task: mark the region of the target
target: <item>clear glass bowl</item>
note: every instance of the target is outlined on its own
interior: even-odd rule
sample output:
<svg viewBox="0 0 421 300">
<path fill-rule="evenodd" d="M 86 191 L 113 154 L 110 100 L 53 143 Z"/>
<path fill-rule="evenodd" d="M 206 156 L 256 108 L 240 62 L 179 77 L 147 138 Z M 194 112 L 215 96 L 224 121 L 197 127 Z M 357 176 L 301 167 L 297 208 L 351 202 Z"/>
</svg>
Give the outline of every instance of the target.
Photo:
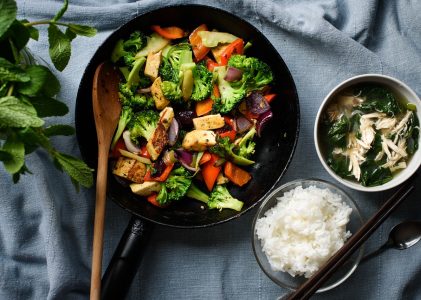
<svg viewBox="0 0 421 300">
<path fill-rule="evenodd" d="M 301 284 L 307 280 L 304 276 L 298 276 L 294 277 L 286 272 L 276 271 L 272 270 L 265 253 L 262 251 L 261 241 L 257 238 L 255 227 L 257 219 L 263 217 L 266 211 L 275 206 L 277 202 L 277 198 L 283 196 L 283 194 L 299 186 L 306 188 L 310 186 L 315 186 L 323 189 L 327 189 L 341 196 L 343 201 L 352 208 L 352 212 L 350 218 L 347 228 L 353 235 L 363 224 L 363 219 L 359 209 L 356 204 L 346 193 L 336 186 L 328 182 L 317 179 L 300 179 L 285 184 L 275 189 L 261 204 L 254 219 L 252 229 L 252 242 L 254 254 L 259 265 L 265 274 L 273 281 L 280 286 L 292 290 L 297 289 Z M 363 254 L 363 246 L 340 268 L 334 274 L 317 292 L 323 292 L 331 289 L 337 286 L 346 280 L 356 269 Z"/>
</svg>

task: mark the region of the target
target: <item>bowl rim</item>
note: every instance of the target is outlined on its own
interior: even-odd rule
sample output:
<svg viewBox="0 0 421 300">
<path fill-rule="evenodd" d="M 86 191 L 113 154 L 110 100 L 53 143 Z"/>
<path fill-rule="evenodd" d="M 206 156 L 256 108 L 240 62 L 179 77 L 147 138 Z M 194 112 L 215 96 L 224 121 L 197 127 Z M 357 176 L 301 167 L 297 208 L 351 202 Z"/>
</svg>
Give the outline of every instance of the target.
<svg viewBox="0 0 421 300">
<path fill-rule="evenodd" d="M 275 283 L 280 286 L 292 291 L 296 291 L 296 288 L 282 282 L 281 282 L 265 268 L 256 253 L 256 244 L 261 244 L 257 238 L 256 240 L 255 227 L 256 223 L 269 201 L 273 198 L 276 193 L 294 184 L 308 182 L 316 182 L 324 185 L 331 190 L 338 191 L 346 197 L 356 208 L 356 215 L 362 226 L 364 223 L 364 218 L 361 209 L 351 196 L 336 184 L 322 179 L 310 177 L 311 178 L 303 178 L 290 181 L 274 189 L 260 204 L 252 222 L 252 229 L 251 234 L 253 254 L 261 270 Z M 358 255 L 355 262 L 350 270 L 341 278 L 328 286 L 324 286 L 317 290 L 316 293 L 321 293 L 332 289 L 338 286 L 348 279 L 356 270 L 364 254 L 365 244 L 363 244 L 358 251 Z M 348 200 L 342 200 L 346 202 Z"/>
<path fill-rule="evenodd" d="M 407 85 L 403 82 L 393 77 L 386 75 L 374 73 L 367 73 L 354 76 L 343 81 L 342 81 L 333 88 L 329 92 L 320 105 L 315 119 L 313 136 L 315 149 L 318 157 L 325 170 L 336 180 L 340 183 L 352 189 L 365 192 L 377 192 L 389 190 L 401 184 L 411 177 L 421 166 L 421 153 L 418 149 L 413 156 L 407 168 L 401 172 L 399 177 L 395 177 L 391 180 L 381 185 L 371 187 L 367 187 L 355 182 L 343 178 L 338 175 L 328 166 L 319 146 L 319 138 L 318 140 L 319 127 L 321 116 L 325 109 L 328 103 L 332 100 L 332 96 L 340 90 L 353 84 L 361 83 L 365 80 L 369 82 L 378 79 L 382 80 L 380 84 L 388 85 L 388 82 L 392 82 L 398 86 L 407 93 L 411 95 L 413 98 L 412 102 L 417 102 L 417 113 L 419 120 L 421 101 L 417 94 Z M 415 167 L 408 168 L 411 164 Z"/>
</svg>

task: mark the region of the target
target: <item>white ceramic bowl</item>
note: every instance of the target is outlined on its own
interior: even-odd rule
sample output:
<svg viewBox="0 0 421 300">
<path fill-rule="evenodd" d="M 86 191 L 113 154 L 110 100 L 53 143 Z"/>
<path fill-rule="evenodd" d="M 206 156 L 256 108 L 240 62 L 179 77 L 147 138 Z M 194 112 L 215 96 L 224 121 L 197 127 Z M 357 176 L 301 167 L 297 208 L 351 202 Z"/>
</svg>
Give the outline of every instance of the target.
<svg viewBox="0 0 421 300">
<path fill-rule="evenodd" d="M 353 85 L 361 83 L 378 83 L 386 86 L 392 89 L 396 93 L 410 102 L 415 104 L 417 108 L 417 112 L 418 120 L 421 120 L 421 100 L 412 89 L 402 82 L 392 77 L 378 74 L 365 74 L 353 77 L 344 81 L 338 85 L 326 96 L 321 105 L 317 114 L 314 129 L 314 138 L 316 150 L 319 158 L 322 164 L 329 174 L 339 182 L 348 187 L 357 190 L 368 192 L 375 192 L 387 190 L 397 186 L 405 181 L 418 170 L 421 164 L 421 151 L 418 149 L 408 163 L 407 168 L 394 175 L 394 178 L 388 182 L 382 185 L 371 187 L 366 187 L 354 181 L 345 179 L 336 174 L 328 165 L 324 156 L 320 148 L 319 132 L 321 119 L 324 112 L 331 100 L 339 93 L 343 90 Z"/>
</svg>

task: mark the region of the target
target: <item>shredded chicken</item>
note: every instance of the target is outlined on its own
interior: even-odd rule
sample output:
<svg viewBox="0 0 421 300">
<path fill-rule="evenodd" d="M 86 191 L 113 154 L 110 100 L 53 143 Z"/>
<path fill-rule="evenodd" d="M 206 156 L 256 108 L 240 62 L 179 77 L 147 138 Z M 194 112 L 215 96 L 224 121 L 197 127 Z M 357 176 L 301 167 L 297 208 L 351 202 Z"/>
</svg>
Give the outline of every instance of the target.
<svg viewBox="0 0 421 300">
<path fill-rule="evenodd" d="M 389 129 L 393 128 L 396 124 L 397 120 L 394 118 L 379 118 L 375 124 L 375 126 L 377 130 L 384 129 Z"/>
</svg>

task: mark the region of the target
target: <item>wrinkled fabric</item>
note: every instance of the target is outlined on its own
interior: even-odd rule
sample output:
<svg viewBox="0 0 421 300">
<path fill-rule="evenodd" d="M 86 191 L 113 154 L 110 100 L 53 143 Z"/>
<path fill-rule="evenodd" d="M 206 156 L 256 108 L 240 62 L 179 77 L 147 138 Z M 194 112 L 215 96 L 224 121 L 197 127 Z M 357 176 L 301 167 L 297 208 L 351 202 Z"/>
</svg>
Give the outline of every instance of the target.
<svg viewBox="0 0 421 300">
<path fill-rule="evenodd" d="M 421 96 L 421 1 L 338 0 L 220 1 L 211 3 L 246 19 L 264 33 L 283 57 L 295 80 L 300 100 L 301 116 L 301 128 L 298 146 L 289 169 L 279 184 L 298 178 L 313 177 L 334 181 L 323 168 L 317 157 L 313 143 L 313 126 L 318 107 L 327 93 L 341 81 L 355 75 L 366 73 L 378 73 L 394 76 L 406 83 Z M 48 156 L 41 149 L 28 156 L 27 166 L 35 175 L 26 175 L 14 186 L 10 177 L 0 166 L 0 299 L 88 299 L 90 278 L 90 264 L 93 224 L 94 191 L 85 189 L 77 193 L 68 178 L 54 168 Z M 186 230 L 157 227 L 149 244 L 143 264 L 133 283 L 127 299 L 273 299 L 286 294 L 287 290 L 276 285 L 261 271 L 253 255 L 251 244 L 251 225 L 255 210 L 237 220 L 215 227 L 198 230 Z M 148 0 L 144 1 L 74 0 L 63 18 L 65 22 L 82 23 L 96 27 L 99 33 L 93 38 L 77 37 L 72 44 L 72 56 L 68 66 L 62 73 L 56 72 L 62 87 L 59 97 L 68 104 L 71 112 L 60 120 L 74 125 L 74 111 L 77 89 L 84 69 L 96 49 L 107 36 L 120 25 L 145 11 L 165 5 L 164 1 Z M 351 277 L 337 288 L 314 297 L 316 299 L 421 299 L 421 244 L 404 251 L 390 250 L 359 267 Z M 393 214 L 366 243 L 366 251 L 373 250 L 384 242 L 392 226 L 406 219 L 421 219 L 421 181 L 418 177 L 416 190 Z M 103 264 L 105 269 L 130 217 L 128 213 L 111 202 L 107 202 Z M 19 0 L 19 18 L 33 21 L 51 18 L 63 3 L 61 1 Z M 379 208 L 390 192 L 365 194 L 344 188 L 356 200 L 366 219 Z M 57 148 L 73 155 L 80 156 L 75 136 L 54 139 Z M 40 41 L 29 43 L 33 53 L 49 62 L 45 26 L 42 30 Z M 206 1 L 187 1 L 189 3 L 210 3 Z M 171 4 L 187 2 L 171 0 Z"/>
</svg>

